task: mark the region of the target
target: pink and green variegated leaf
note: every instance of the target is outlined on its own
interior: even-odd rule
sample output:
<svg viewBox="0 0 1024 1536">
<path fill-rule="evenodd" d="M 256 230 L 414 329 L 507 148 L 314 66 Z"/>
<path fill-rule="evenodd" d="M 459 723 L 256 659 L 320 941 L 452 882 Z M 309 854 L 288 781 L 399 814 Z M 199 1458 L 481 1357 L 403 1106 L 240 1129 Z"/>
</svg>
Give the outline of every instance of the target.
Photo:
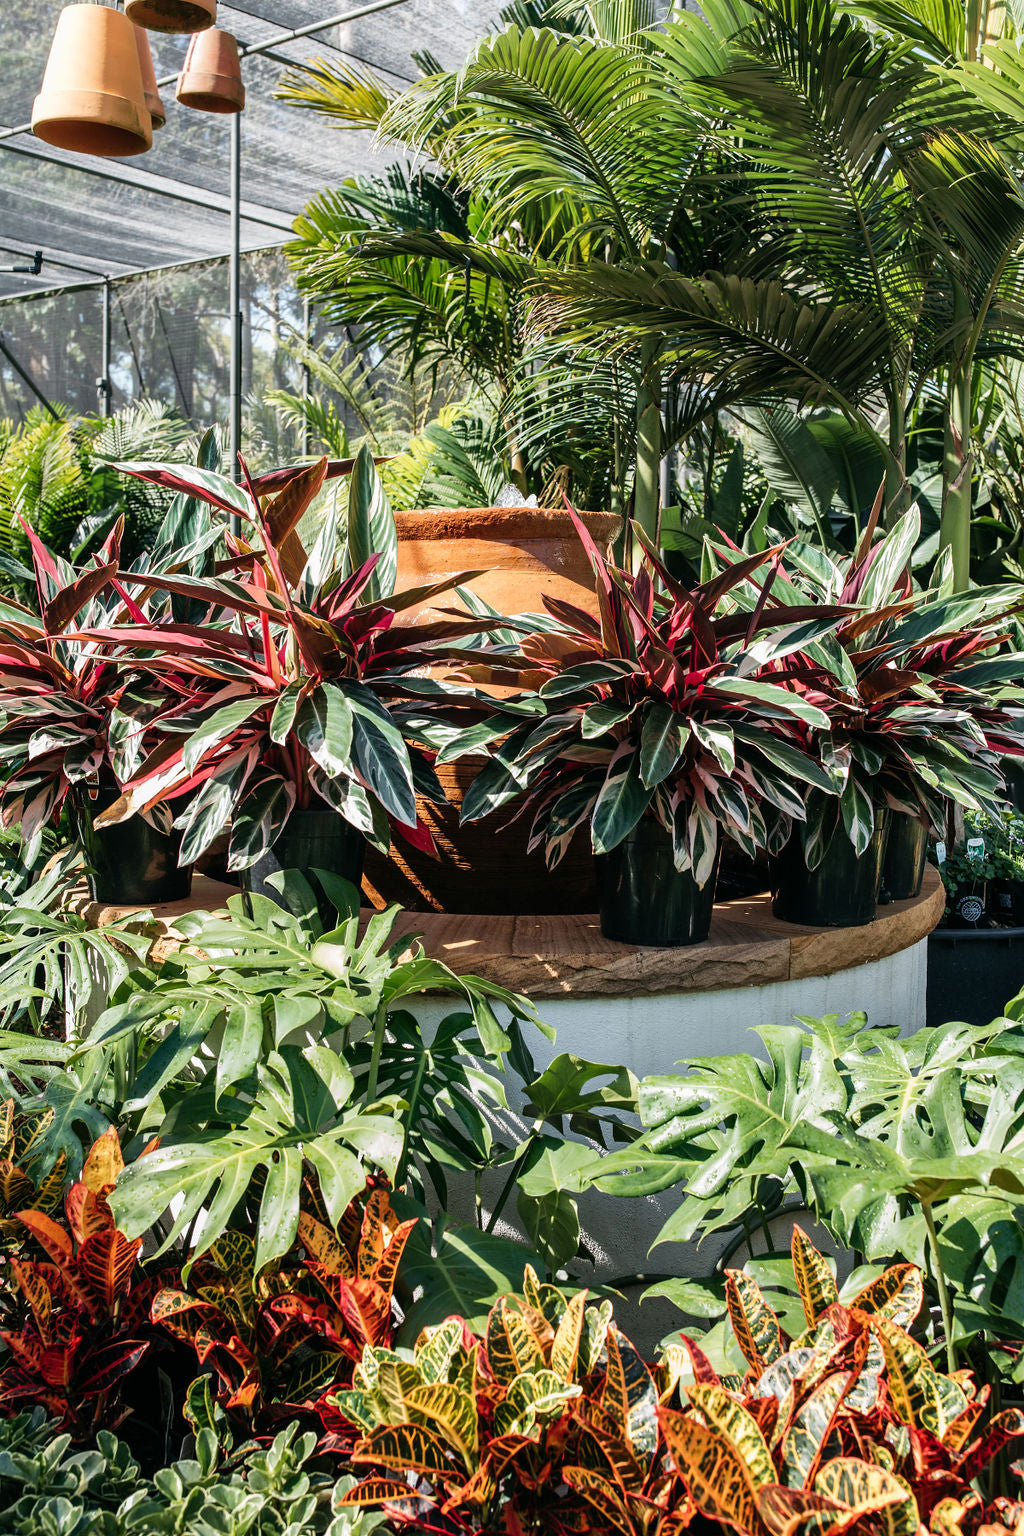
<svg viewBox="0 0 1024 1536">
<path fill-rule="evenodd" d="M 607 853 L 619 845 L 638 823 L 646 811 L 652 796 L 652 790 L 643 785 L 640 778 L 638 753 L 633 743 L 623 742 L 614 752 L 594 807 L 591 824 L 593 849 L 598 854 Z"/>
<path fill-rule="evenodd" d="M 254 514 L 254 507 L 248 495 L 230 479 L 214 472 L 190 466 L 142 461 L 116 463 L 114 467 L 120 472 L 206 502 L 230 514 L 236 514 L 251 522 Z"/>
<path fill-rule="evenodd" d="M 756 1281 L 742 1271 L 726 1270 L 726 1299 L 731 1325 L 740 1349 L 751 1368 L 760 1373 L 784 1354 L 784 1340 L 777 1315 L 767 1304 Z"/>
<path fill-rule="evenodd" d="M 795 1277 L 808 1328 L 813 1328 L 825 1311 L 839 1300 L 839 1293 L 833 1273 L 826 1259 L 818 1252 L 799 1226 L 794 1226 L 792 1237 L 792 1259 Z"/>
</svg>

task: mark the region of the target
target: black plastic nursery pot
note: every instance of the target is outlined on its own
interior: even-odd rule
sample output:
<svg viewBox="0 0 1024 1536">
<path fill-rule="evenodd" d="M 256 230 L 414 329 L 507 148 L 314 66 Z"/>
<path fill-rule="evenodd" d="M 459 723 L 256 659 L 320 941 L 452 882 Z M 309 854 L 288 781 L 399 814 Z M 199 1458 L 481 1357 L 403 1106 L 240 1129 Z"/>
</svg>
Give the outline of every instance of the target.
<svg viewBox="0 0 1024 1536">
<path fill-rule="evenodd" d="M 989 882 L 988 899 L 988 914 L 999 922 L 1010 926 L 1024 927 L 1024 882 L 999 877 Z"/>
<path fill-rule="evenodd" d="M 1005 1005 L 1018 994 L 1024 985 L 1024 926 L 1009 928 L 937 928 L 928 939 L 926 1016 L 929 1027 L 955 1021 L 981 1026 L 1002 1015 Z"/>
<path fill-rule="evenodd" d="M 311 870 L 322 869 L 349 881 L 358 888 L 361 881 L 366 842 L 362 834 L 334 810 L 319 810 L 294 810 L 274 844 L 260 859 L 241 874 L 242 887 L 247 893 L 264 895 L 279 903 L 281 894 L 266 883 L 269 876 L 293 868 L 308 877 Z M 321 921 L 329 921 L 334 908 L 325 899 L 319 899 Z"/>
<path fill-rule="evenodd" d="M 876 918 L 889 813 L 876 810 L 875 830 L 867 850 L 858 856 L 841 826 L 833 835 L 819 864 L 813 871 L 806 867 L 799 829 L 795 830 L 775 862 L 773 913 L 781 920 L 805 926 L 836 927 L 864 926 Z"/>
<path fill-rule="evenodd" d="M 921 893 L 926 863 L 929 827 L 925 819 L 905 813 L 889 811 L 879 902 L 884 904 L 916 898 Z"/>
<path fill-rule="evenodd" d="M 178 865 L 182 834 L 179 830 L 161 831 L 140 815 L 110 826 L 96 827 L 93 819 L 117 799 L 119 792 L 116 788 L 103 786 L 92 800 L 84 790 L 75 797 L 74 808 L 78 836 L 86 863 L 86 877 L 91 897 L 94 901 L 123 906 L 150 906 L 186 899 L 191 892 L 192 867 Z"/>
<path fill-rule="evenodd" d="M 718 857 L 706 883 L 700 888 L 691 872 L 676 870 L 671 835 L 655 820 L 645 817 L 614 850 L 595 857 L 599 897 L 601 932 L 607 939 L 639 947 L 673 948 L 699 944 L 708 938 L 715 898 Z"/>
</svg>

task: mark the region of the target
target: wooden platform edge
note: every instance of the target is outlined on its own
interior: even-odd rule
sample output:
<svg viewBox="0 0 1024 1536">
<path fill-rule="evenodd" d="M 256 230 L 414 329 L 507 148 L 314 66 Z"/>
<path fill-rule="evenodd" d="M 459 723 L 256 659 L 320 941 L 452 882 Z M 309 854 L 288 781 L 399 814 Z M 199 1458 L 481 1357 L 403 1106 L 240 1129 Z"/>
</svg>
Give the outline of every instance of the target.
<svg viewBox="0 0 1024 1536">
<path fill-rule="evenodd" d="M 624 997 L 739 989 L 835 974 L 895 955 L 926 939 L 942 918 L 946 898 L 937 871 L 928 868 L 920 897 L 881 908 L 875 921 L 861 928 L 810 928 L 784 923 L 773 917 L 768 895 L 716 905 L 710 937 L 704 944 L 679 949 L 635 948 L 603 938 L 597 916 L 488 916 L 406 912 L 399 916 L 394 936 L 419 936 L 427 953 L 461 975 L 473 974 L 536 999 L 564 997 Z M 90 900 L 84 885 L 69 905 L 97 928 L 148 910 L 147 927 L 154 940 L 152 958 L 158 962 L 181 945 L 173 923 L 187 912 L 222 910 L 236 888 L 197 876 L 189 899 L 147 909 L 104 905 Z"/>
</svg>

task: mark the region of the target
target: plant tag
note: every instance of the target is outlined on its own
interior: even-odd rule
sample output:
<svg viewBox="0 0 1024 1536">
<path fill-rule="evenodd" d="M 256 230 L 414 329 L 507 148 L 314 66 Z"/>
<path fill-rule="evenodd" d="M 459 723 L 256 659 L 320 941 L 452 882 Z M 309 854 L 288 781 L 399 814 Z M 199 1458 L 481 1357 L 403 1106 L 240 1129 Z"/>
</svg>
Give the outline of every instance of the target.
<svg viewBox="0 0 1024 1536">
<path fill-rule="evenodd" d="M 947 854 L 946 844 L 943 840 L 936 843 L 935 851 L 937 864 L 940 866 L 946 862 Z"/>
<path fill-rule="evenodd" d="M 985 852 L 985 844 L 983 838 L 973 838 L 968 840 L 967 845 L 967 853 L 970 858 L 975 859 L 983 859 Z"/>
</svg>

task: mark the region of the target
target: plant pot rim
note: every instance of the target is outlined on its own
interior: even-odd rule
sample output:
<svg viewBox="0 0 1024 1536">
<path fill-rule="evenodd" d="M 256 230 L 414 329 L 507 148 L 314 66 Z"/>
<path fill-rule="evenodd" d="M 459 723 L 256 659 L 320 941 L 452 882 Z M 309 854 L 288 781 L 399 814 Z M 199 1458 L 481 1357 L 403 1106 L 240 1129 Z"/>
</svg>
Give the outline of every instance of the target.
<svg viewBox="0 0 1024 1536">
<path fill-rule="evenodd" d="M 472 537 L 508 541 L 562 538 L 574 533 L 568 512 L 564 510 L 526 507 L 480 507 L 449 509 L 436 508 L 417 511 L 397 511 L 395 517 L 399 540 L 437 541 Z M 621 529 L 622 519 L 616 514 L 598 511 L 583 511 L 578 514 L 597 542 L 610 542 Z"/>
<path fill-rule="evenodd" d="M 928 937 L 929 943 L 945 944 L 966 940 L 1011 940 L 1024 938 L 1024 926 L 997 928 L 939 926 L 935 928 Z"/>
</svg>

